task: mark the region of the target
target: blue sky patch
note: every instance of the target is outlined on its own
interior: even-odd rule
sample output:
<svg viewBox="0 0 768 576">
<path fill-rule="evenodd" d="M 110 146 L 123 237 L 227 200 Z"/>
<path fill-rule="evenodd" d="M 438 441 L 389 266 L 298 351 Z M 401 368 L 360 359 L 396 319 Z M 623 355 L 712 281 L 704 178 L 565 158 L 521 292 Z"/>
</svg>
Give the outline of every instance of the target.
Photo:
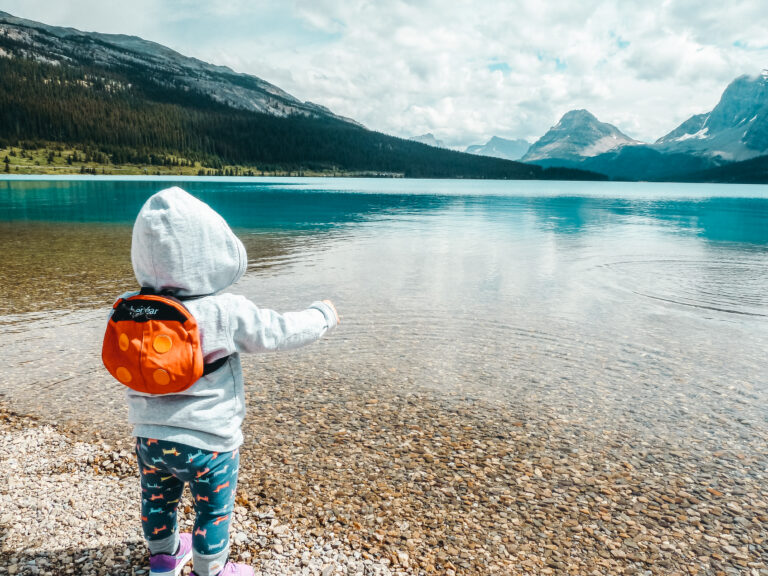
<svg viewBox="0 0 768 576">
<path fill-rule="evenodd" d="M 617 47 L 621 50 L 625 49 L 630 45 L 629 41 L 625 40 L 620 36 L 613 32 L 608 33 L 615 42 Z"/>
<path fill-rule="evenodd" d="M 487 66 L 488 70 L 492 71 L 492 72 L 496 71 L 500 71 L 504 74 L 511 72 L 511 68 L 508 63 L 504 62 L 494 62 Z"/>
</svg>

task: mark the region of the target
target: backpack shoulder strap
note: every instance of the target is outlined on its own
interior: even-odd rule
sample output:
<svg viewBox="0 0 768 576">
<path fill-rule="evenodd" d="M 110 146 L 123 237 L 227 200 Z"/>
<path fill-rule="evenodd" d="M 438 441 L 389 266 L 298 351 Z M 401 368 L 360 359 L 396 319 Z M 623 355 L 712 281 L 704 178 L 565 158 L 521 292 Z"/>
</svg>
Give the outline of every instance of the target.
<svg viewBox="0 0 768 576">
<path fill-rule="evenodd" d="M 218 359 L 210 363 L 204 364 L 204 368 L 203 373 L 204 376 L 213 373 L 224 365 L 230 357 L 231 355 L 226 356 Z"/>
</svg>

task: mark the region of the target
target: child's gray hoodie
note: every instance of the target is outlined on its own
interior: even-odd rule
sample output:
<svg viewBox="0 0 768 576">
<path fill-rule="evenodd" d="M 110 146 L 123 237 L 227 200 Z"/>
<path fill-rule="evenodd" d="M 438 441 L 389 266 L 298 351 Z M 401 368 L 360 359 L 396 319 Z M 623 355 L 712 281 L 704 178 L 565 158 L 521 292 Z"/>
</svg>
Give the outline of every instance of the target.
<svg viewBox="0 0 768 576">
<path fill-rule="evenodd" d="M 183 302 L 197 320 L 205 363 L 210 363 L 225 356 L 231 356 L 222 367 L 199 380 L 184 392 L 165 395 L 151 395 L 128 390 L 129 419 L 135 436 L 168 440 L 212 451 L 223 452 L 233 450 L 242 443 L 241 425 L 245 415 L 244 386 L 239 353 L 273 351 L 296 348 L 313 342 L 338 323 L 333 309 L 323 302 L 315 302 L 307 310 L 282 314 L 256 306 L 244 296 L 218 293 L 237 281 L 246 271 L 247 259 L 244 247 L 220 215 L 204 203 L 176 186 L 157 193 L 148 199 L 138 215 L 133 230 L 131 257 L 135 275 L 141 286 L 158 290 L 171 289 L 180 297 L 199 296 Z"/>
</svg>

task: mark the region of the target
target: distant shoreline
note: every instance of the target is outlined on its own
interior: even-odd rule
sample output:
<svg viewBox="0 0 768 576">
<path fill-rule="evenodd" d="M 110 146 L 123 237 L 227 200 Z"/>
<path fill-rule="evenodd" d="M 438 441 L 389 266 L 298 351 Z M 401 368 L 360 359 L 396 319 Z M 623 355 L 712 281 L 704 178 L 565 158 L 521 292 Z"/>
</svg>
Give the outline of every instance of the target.
<svg viewBox="0 0 768 576">
<path fill-rule="evenodd" d="M 269 169 L 263 166 L 229 165 L 214 167 L 175 156 L 166 157 L 171 164 L 117 164 L 79 160 L 84 154 L 76 148 L 68 149 L 45 148 L 30 150 L 16 146 L 0 148 L 0 178 L 12 176 L 55 176 L 59 175 L 76 176 L 146 176 L 243 177 L 355 177 L 378 178 L 404 178 L 404 173 L 367 170 L 346 170 L 333 168 L 324 170 L 298 168 L 288 169 Z"/>
<path fill-rule="evenodd" d="M 212 169 L 207 174 L 190 173 L 189 171 L 179 172 L 149 169 L 138 166 L 134 167 L 115 167 L 100 165 L 96 165 L 84 171 L 68 169 L 57 169 L 40 171 L 28 170 L 0 173 L 0 179 L 7 179 L 16 176 L 131 176 L 164 176 L 171 177 L 175 176 L 203 178 L 214 177 L 253 178 L 286 177 L 358 178 L 406 178 L 403 173 L 383 173 L 372 171 L 330 171 L 326 172 L 305 170 L 265 171 L 260 171 L 252 173 L 224 174 Z M 41 165 L 43 169 L 48 168 Z"/>
</svg>

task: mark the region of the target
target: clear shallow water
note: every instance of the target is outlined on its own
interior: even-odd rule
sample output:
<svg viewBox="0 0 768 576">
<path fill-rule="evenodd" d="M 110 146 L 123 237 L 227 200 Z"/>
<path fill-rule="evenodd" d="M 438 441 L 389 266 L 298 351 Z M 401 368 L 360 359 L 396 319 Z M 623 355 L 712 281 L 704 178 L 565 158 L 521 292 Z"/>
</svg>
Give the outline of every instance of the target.
<svg viewBox="0 0 768 576">
<path fill-rule="evenodd" d="M 318 298 L 332 297 L 343 315 L 343 325 L 334 337 L 298 354 L 247 360 L 252 374 L 302 365 L 309 371 L 332 370 L 350 380 L 385 381 L 408 390 L 418 386 L 443 394 L 477 395 L 551 414 L 562 420 L 630 428 L 640 433 L 759 450 L 768 432 L 768 193 L 767 187 L 645 184 L 303 179 L 193 179 L 179 184 L 220 211 L 247 244 L 249 272 L 234 289 L 262 305 L 283 310 L 296 309 Z M 120 419 L 122 398 L 100 368 L 98 354 L 105 308 L 117 293 L 135 286 L 130 266 L 130 224 L 148 195 L 179 180 L 78 180 L 0 181 L 0 345 L 3 351 L 0 391 L 23 406 L 73 419 L 89 402 L 110 405 Z"/>
</svg>

